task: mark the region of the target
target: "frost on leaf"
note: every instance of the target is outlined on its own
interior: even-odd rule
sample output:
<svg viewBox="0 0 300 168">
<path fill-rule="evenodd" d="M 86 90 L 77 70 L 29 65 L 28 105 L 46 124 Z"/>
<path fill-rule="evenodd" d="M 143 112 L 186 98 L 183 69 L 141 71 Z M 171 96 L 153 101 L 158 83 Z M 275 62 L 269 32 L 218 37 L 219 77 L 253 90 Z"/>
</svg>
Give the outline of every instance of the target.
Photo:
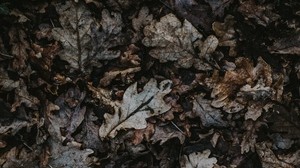
<svg viewBox="0 0 300 168">
<path fill-rule="evenodd" d="M 220 127 L 224 127 L 228 125 L 228 123 L 222 119 L 222 111 L 219 109 L 213 108 L 211 105 L 211 101 L 203 98 L 203 95 L 197 95 L 194 100 L 193 103 L 193 113 L 195 113 L 195 116 L 199 116 L 203 125 L 206 127 L 213 126 Z"/>
<path fill-rule="evenodd" d="M 202 36 L 191 23 L 186 20 L 182 23 L 177 19 L 175 15 L 169 14 L 160 19 L 160 21 L 152 21 L 152 23 L 144 28 L 144 33 L 145 37 L 142 41 L 145 46 L 154 48 L 148 53 L 154 58 L 158 59 L 163 63 L 169 61 L 176 61 L 180 66 L 184 68 L 190 68 L 193 64 L 193 58 L 196 54 L 194 50 L 193 45 L 196 41 L 202 38 Z"/>
<path fill-rule="evenodd" d="M 118 107 L 114 107 L 115 111 L 114 114 L 109 114 L 107 113 L 104 115 L 105 121 L 101 126 L 99 130 L 100 137 L 103 138 L 108 137 L 112 138 L 116 136 L 118 130 L 132 128 L 137 129 L 141 129 L 146 128 L 147 124 L 146 119 L 152 116 L 158 115 L 163 113 L 169 110 L 172 107 L 164 102 L 163 97 L 171 91 L 171 86 L 172 82 L 169 80 L 165 80 L 160 83 L 158 87 L 155 79 L 151 79 L 144 87 L 140 93 L 137 92 L 137 83 L 134 84 L 128 87 L 123 96 L 123 99 L 121 103 L 115 104 Z"/>
<path fill-rule="evenodd" d="M 245 116 L 245 119 L 251 119 L 256 120 L 261 114 L 264 110 L 268 110 L 272 106 L 272 102 L 269 100 L 275 100 L 280 101 L 282 94 L 283 80 L 280 74 L 278 75 L 272 72 L 271 67 L 260 57 L 256 66 L 254 67 L 252 62 L 249 59 L 240 57 L 242 58 L 237 58 L 235 62 L 236 66 L 235 70 L 229 70 L 225 73 L 224 77 L 219 78 L 213 88 L 211 95 L 214 99 L 211 103 L 213 107 L 220 108 L 222 107 L 225 111 L 229 113 L 233 113 L 238 112 L 243 109 L 247 109 L 248 110 Z"/>
<path fill-rule="evenodd" d="M 55 7 L 60 16 L 59 20 L 62 27 L 61 28 L 57 27 L 52 29 L 52 34 L 54 39 L 60 41 L 64 49 L 60 51 L 59 55 L 61 59 L 67 61 L 71 67 L 76 69 L 80 69 L 85 62 L 86 62 L 89 55 L 89 51 L 91 50 L 91 25 L 94 21 L 90 13 L 85 6 L 81 3 L 75 3 L 68 1 L 65 4 L 59 3 L 54 4 Z"/>
<path fill-rule="evenodd" d="M 201 152 L 197 152 L 189 154 L 188 156 L 186 155 L 183 156 L 180 161 L 181 168 L 213 168 L 216 163 L 217 163 L 217 159 L 215 157 L 209 158 L 211 151 L 208 149 Z"/>
</svg>

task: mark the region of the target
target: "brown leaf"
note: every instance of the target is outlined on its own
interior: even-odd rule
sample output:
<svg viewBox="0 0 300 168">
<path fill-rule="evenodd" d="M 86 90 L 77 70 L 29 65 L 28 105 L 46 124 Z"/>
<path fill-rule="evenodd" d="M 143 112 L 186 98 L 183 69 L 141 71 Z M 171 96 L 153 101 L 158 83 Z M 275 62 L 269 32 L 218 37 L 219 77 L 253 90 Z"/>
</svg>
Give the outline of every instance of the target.
<svg viewBox="0 0 300 168">
<path fill-rule="evenodd" d="M 140 67 L 136 67 L 134 68 L 129 68 L 124 70 L 120 70 L 110 71 L 105 73 L 103 78 L 100 81 L 100 85 L 102 86 L 106 86 L 110 85 L 110 84 L 112 81 L 114 79 L 119 76 L 120 76 L 120 78 L 124 81 L 129 75 L 133 75 L 137 72 L 141 70 L 141 68 Z"/>
<path fill-rule="evenodd" d="M 300 55 L 300 33 L 297 34 L 289 37 L 285 37 L 278 39 L 276 39 L 273 45 L 273 46 L 268 47 L 268 49 L 271 53 L 282 54 L 291 54 Z"/>
<path fill-rule="evenodd" d="M 284 168 L 294 168 L 294 165 L 291 164 L 286 162 L 285 160 L 279 160 L 272 150 L 271 149 L 271 144 L 268 142 L 260 142 L 262 143 L 258 143 L 255 145 L 257 153 L 259 156 L 261 160 L 263 168 L 268 168 L 281 167 Z"/>
<path fill-rule="evenodd" d="M 191 67 L 193 64 L 193 58 L 196 53 L 194 50 L 193 44 L 198 40 L 202 39 L 202 36 L 186 19 L 183 24 L 177 19 L 175 15 L 169 14 L 159 19 L 161 21 L 152 21 L 150 25 L 146 26 L 144 29 L 145 38 L 142 41 L 145 46 L 154 48 L 148 53 L 153 57 L 159 59 L 163 63 L 169 61 L 176 61 L 180 67 L 187 68 Z"/>
<path fill-rule="evenodd" d="M 215 22 L 212 24 L 212 28 L 218 38 L 219 42 L 219 46 L 225 46 L 230 47 L 229 54 L 229 56 L 236 56 L 236 40 L 237 36 L 234 27 L 233 27 L 235 23 L 234 17 L 230 15 L 227 15 L 224 20 L 224 23 L 219 22 Z"/>
<path fill-rule="evenodd" d="M 222 119 L 222 111 L 211 106 L 211 101 L 203 98 L 203 95 L 196 95 L 193 102 L 193 112 L 195 116 L 199 116 L 203 125 L 203 126 L 208 127 L 212 126 L 219 127 L 225 127 L 229 124 L 227 122 Z"/>
<path fill-rule="evenodd" d="M 10 39 L 9 43 L 12 47 L 11 49 L 11 53 L 14 57 L 14 59 L 12 65 L 13 69 L 18 70 L 24 69 L 27 65 L 26 60 L 27 62 L 28 56 L 27 50 L 30 50 L 30 45 L 27 40 L 27 36 L 23 29 L 17 29 L 16 27 L 12 27 L 10 31 L 9 30 L 9 35 Z"/>
<path fill-rule="evenodd" d="M 34 110 L 37 110 L 40 103 L 39 99 L 29 94 L 27 90 L 27 87 L 22 79 L 20 79 L 20 83 L 19 87 L 15 89 L 15 101 L 12 105 L 12 107 L 11 112 L 15 112 L 19 106 L 21 106 L 23 104 L 27 107 L 28 107 Z"/>
<path fill-rule="evenodd" d="M 233 3 L 233 0 L 204 0 L 211 6 L 213 14 L 216 16 L 223 17 L 224 13 L 224 10 L 229 7 L 230 4 Z"/>
<path fill-rule="evenodd" d="M 269 25 L 270 23 L 275 21 L 279 19 L 281 17 L 275 13 L 271 10 L 275 8 L 269 5 L 261 6 L 263 5 L 257 5 L 255 1 L 253 0 L 240 0 L 240 5 L 238 9 L 238 11 L 242 13 L 243 15 L 249 19 L 249 18 L 253 18 L 259 24 L 265 26 Z"/>
</svg>

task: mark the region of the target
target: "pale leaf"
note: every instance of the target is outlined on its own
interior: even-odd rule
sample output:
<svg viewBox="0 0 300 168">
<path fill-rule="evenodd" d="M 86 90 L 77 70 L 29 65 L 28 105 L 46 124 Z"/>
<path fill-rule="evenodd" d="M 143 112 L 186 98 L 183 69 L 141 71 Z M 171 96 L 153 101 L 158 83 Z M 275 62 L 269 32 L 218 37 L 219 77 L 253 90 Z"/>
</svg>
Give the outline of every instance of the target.
<svg viewBox="0 0 300 168">
<path fill-rule="evenodd" d="M 216 163 L 217 163 L 217 159 L 215 157 L 209 158 L 211 151 L 208 149 L 201 152 L 197 152 L 189 154 L 188 156 L 186 155 L 183 156 L 180 161 L 181 168 L 213 168 Z"/>
<path fill-rule="evenodd" d="M 163 113 L 169 110 L 172 107 L 164 102 L 163 97 L 171 91 L 171 86 L 172 82 L 169 80 L 165 80 L 160 83 L 158 88 L 157 83 L 155 79 L 151 79 L 144 87 L 142 92 L 138 93 L 137 90 L 137 82 L 127 88 L 124 94 L 123 99 L 119 107 L 113 108 L 116 110 L 113 115 L 107 113 L 104 115 L 105 121 L 101 126 L 99 130 L 100 137 L 103 138 L 108 137 L 112 138 L 116 136 L 118 130 L 132 128 L 137 129 L 141 129 L 146 128 L 147 124 L 146 119 L 152 116 L 158 115 Z"/>
</svg>

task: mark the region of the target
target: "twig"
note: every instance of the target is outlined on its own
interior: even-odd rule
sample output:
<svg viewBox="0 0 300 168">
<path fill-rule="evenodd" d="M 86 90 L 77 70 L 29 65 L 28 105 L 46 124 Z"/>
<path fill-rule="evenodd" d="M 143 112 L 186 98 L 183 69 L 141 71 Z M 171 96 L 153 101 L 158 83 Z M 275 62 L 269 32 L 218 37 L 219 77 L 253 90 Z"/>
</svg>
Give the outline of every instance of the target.
<svg viewBox="0 0 300 168">
<path fill-rule="evenodd" d="M 184 135 L 186 134 L 172 121 L 171 120 L 172 125 L 177 129 Z"/>
<path fill-rule="evenodd" d="M 10 55 L 0 52 L 0 55 L 5 56 L 3 57 L 14 58 L 14 56 Z"/>
</svg>

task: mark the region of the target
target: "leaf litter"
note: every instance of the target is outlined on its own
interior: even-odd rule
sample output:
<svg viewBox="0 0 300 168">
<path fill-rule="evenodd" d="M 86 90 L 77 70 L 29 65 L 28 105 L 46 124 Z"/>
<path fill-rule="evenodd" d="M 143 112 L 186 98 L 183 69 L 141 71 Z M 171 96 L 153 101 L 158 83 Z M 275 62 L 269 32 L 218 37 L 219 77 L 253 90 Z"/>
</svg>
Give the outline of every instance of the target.
<svg viewBox="0 0 300 168">
<path fill-rule="evenodd" d="M 94 1 L 75 1 L 68 0 L 59 2 L 29 1 L 24 2 L 4 1 L 0 3 L 1 26 L 0 47 L 0 144 L 0 167 L 211 167 L 215 168 L 232 167 L 299 167 L 299 108 L 299 71 L 299 3 L 295 1 L 263 1 L 245 0 L 235 1 L 227 0 L 199 1 L 191 0 L 131 1 L 111 0 L 98 2 Z"/>
</svg>

